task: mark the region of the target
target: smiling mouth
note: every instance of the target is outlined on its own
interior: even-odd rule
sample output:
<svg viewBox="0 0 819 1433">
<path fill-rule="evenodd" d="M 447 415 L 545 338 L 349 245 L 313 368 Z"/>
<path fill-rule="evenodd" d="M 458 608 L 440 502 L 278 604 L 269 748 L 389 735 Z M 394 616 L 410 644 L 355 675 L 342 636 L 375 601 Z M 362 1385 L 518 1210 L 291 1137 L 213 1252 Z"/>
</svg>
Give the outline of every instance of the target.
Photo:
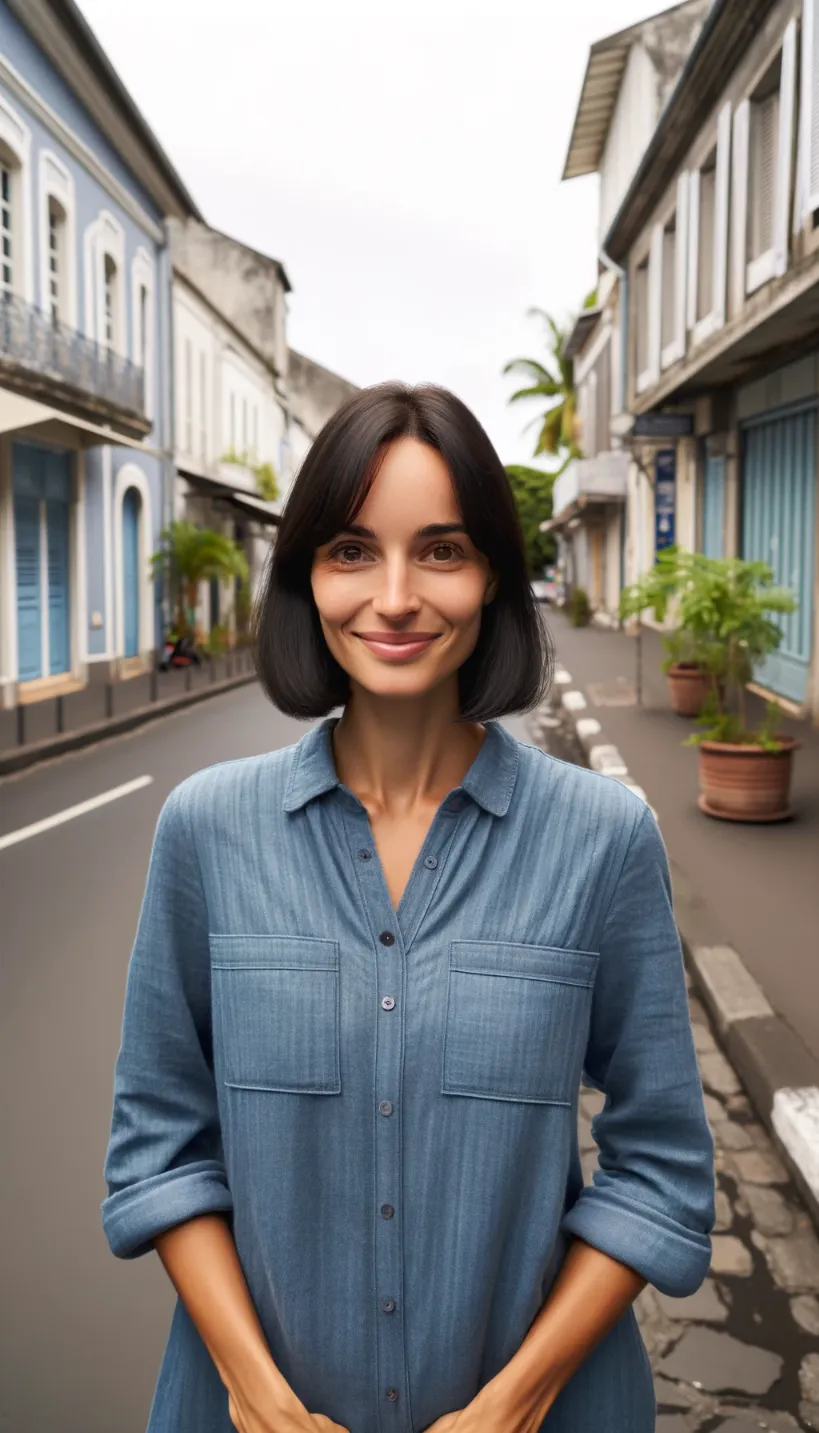
<svg viewBox="0 0 819 1433">
<path fill-rule="evenodd" d="M 424 632 L 401 632 L 376 631 L 372 632 L 358 632 L 353 634 L 360 640 L 375 654 L 391 660 L 397 660 L 417 655 L 424 651 L 441 634 Z"/>
</svg>

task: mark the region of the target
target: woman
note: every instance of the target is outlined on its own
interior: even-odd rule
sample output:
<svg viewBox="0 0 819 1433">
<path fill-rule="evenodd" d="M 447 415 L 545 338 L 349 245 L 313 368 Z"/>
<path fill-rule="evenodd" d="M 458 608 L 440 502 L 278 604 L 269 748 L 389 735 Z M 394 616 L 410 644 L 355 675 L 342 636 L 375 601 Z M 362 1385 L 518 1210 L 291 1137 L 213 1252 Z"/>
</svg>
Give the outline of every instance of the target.
<svg viewBox="0 0 819 1433">
<path fill-rule="evenodd" d="M 647 1280 L 673 1296 L 693 1293 L 709 1268 L 714 1174 L 663 845 L 651 811 L 622 785 L 520 744 L 497 719 L 542 698 L 551 655 L 525 573 L 521 534 L 504 469 L 477 419 L 445 389 L 385 384 L 359 392 L 325 425 L 303 465 L 285 509 L 256 616 L 256 648 L 261 684 L 283 713 L 325 719 L 287 748 L 202 770 L 172 791 L 159 818 L 128 981 L 102 1217 L 112 1252 L 127 1259 L 156 1248 L 179 1295 L 151 1412 L 150 1433 L 384 1433 L 535 1433 L 647 1433 L 654 1428 L 654 1387 L 631 1304 Z M 575 1133 L 580 1075 L 607 1094 L 595 1126 L 601 1168 L 584 1189 Z"/>
</svg>

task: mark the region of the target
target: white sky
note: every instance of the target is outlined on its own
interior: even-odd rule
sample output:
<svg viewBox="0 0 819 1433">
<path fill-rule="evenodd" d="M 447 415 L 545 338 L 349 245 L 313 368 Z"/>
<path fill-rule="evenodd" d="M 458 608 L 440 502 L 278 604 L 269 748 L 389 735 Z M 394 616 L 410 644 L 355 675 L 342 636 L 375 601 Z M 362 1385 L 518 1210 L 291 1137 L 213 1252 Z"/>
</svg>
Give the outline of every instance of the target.
<svg viewBox="0 0 819 1433">
<path fill-rule="evenodd" d="M 282 260 L 292 284 L 288 336 L 293 346 L 360 385 L 391 378 L 443 383 L 476 411 L 506 463 L 530 461 L 535 431 L 520 432 L 537 409 L 506 403 L 514 382 L 499 371 L 511 356 L 542 356 L 541 324 L 525 312 L 532 304 L 565 318 L 596 282 L 596 178 L 559 182 L 590 44 L 664 7 L 649 0 L 229 0 L 141 0 L 137 8 L 120 0 L 80 0 L 84 14 L 210 224 Z"/>
</svg>

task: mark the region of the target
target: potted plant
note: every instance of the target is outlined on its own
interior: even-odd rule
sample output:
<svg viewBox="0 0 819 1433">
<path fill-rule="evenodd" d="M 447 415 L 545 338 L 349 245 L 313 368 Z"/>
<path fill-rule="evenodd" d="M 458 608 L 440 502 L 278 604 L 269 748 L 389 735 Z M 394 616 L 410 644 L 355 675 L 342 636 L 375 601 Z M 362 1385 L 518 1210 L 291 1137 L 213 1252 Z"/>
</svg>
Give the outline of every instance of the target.
<svg viewBox="0 0 819 1433">
<path fill-rule="evenodd" d="M 197 526 L 187 521 L 174 521 L 160 533 L 161 548 L 150 558 L 154 577 L 163 576 L 167 582 L 174 612 L 174 625 L 180 635 L 195 637 L 197 603 L 200 583 L 215 578 L 224 579 L 238 576 L 244 583 L 248 576 L 247 559 L 239 544 L 222 533 Z"/>
<path fill-rule="evenodd" d="M 721 649 L 709 625 L 710 612 L 698 611 L 689 615 L 689 621 L 662 636 L 666 655 L 662 665 L 667 678 L 670 703 L 676 713 L 685 717 L 697 717 L 706 702 L 715 670 L 719 667 Z M 657 622 L 665 621 L 672 599 L 676 598 L 688 572 L 687 560 L 691 555 L 673 545 L 659 553 L 654 567 L 637 582 L 623 591 L 620 602 L 620 616 L 623 621 L 637 616 L 650 608 Z"/>
<path fill-rule="evenodd" d="M 680 570 L 680 619 L 682 628 L 712 632 L 709 691 L 698 724 L 702 728 L 685 742 L 699 746 L 700 810 L 718 819 L 747 822 L 775 822 L 792 815 L 789 797 L 794 753 L 800 742 L 780 732 L 781 711 L 775 702 L 768 702 L 763 720 L 753 725 L 749 719 L 746 687 L 753 677 L 754 667 L 779 648 L 784 630 L 774 618 L 795 611 L 797 603 L 790 591 L 774 586 L 774 571 L 762 562 L 733 558 L 712 560 L 700 554 L 686 554 Z"/>
<path fill-rule="evenodd" d="M 576 586 L 571 589 L 570 604 L 570 620 L 575 627 L 581 627 L 589 624 L 591 614 L 591 605 L 586 589 Z"/>
</svg>

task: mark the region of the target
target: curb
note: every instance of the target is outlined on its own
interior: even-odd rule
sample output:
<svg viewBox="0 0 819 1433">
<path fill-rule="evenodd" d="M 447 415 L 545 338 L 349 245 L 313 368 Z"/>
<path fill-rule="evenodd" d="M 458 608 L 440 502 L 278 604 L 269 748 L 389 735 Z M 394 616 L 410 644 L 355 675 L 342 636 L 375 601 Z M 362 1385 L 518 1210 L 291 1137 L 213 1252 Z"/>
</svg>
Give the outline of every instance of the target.
<svg viewBox="0 0 819 1433">
<path fill-rule="evenodd" d="M 156 719 L 173 713 L 228 691 L 258 681 L 254 670 L 180 694 L 171 698 L 137 707 L 126 713 L 51 738 L 0 753 L 0 777 L 23 770 L 68 752 L 112 738 Z"/>
<path fill-rule="evenodd" d="M 697 901 L 682 880 L 674 892 L 674 906 L 686 964 L 696 992 L 713 1021 L 721 1043 L 815 1221 L 819 1224 L 819 1063 L 792 1029 L 775 1011 L 736 950 L 728 946 L 705 946 L 695 939 L 688 915 Z M 552 690 L 544 706 L 530 714 L 528 725 L 535 742 L 550 727 L 561 725 L 578 751 L 578 763 L 620 781 L 649 805 L 647 794 L 631 777 L 618 748 L 607 739 L 600 722 L 589 714 L 588 700 L 565 669 L 558 665 Z"/>
</svg>

